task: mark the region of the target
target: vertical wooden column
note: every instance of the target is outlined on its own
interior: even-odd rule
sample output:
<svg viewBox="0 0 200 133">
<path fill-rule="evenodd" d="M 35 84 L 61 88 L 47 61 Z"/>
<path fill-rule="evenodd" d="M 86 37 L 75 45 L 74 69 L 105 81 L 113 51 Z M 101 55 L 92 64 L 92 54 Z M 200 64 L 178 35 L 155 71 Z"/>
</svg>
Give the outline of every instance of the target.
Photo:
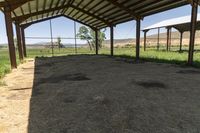
<svg viewBox="0 0 200 133">
<path fill-rule="evenodd" d="M 183 37 L 183 33 L 185 32 L 181 31 L 180 32 L 180 47 L 179 51 L 181 52 L 182 51 L 182 47 Z"/>
<path fill-rule="evenodd" d="M 172 36 L 172 28 L 170 28 L 169 33 L 169 51 L 171 51 L 172 39 L 171 40 Z"/>
<path fill-rule="evenodd" d="M 23 53 L 24 57 L 27 57 L 26 47 L 25 34 L 25 28 L 21 27 L 21 29 L 22 41 Z"/>
<path fill-rule="evenodd" d="M 95 44 L 96 50 L 95 48 L 96 52 L 96 55 L 98 55 L 99 44 L 98 35 L 98 31 L 99 30 L 95 29 L 95 41 L 96 39 Z"/>
<path fill-rule="evenodd" d="M 146 45 L 147 33 L 149 31 L 145 30 L 143 31 L 144 33 L 144 51 L 146 51 Z"/>
<path fill-rule="evenodd" d="M 114 33 L 113 26 L 111 26 L 110 29 L 110 42 L 111 56 L 115 55 L 114 54 Z"/>
<path fill-rule="evenodd" d="M 193 65 L 193 54 L 194 50 L 195 38 L 196 29 L 197 21 L 198 3 L 197 5 L 198 1 L 199 0 L 193 0 L 191 5 L 192 5 L 191 20 L 190 33 L 190 37 L 189 50 L 188 59 L 188 63 L 189 65 Z"/>
<path fill-rule="evenodd" d="M 141 21 L 142 20 L 138 19 L 136 21 L 136 61 L 139 61 L 140 55 L 140 33 L 141 25 Z"/>
<path fill-rule="evenodd" d="M 17 24 L 16 23 L 16 28 L 17 42 L 18 47 L 19 57 L 20 61 L 22 61 L 24 56 L 23 55 L 22 41 L 21 30 L 20 26 Z"/>
<path fill-rule="evenodd" d="M 158 32 L 157 41 L 157 50 L 159 50 L 160 46 L 160 28 L 158 28 Z"/>
<path fill-rule="evenodd" d="M 169 39 L 170 33 L 170 29 L 171 28 L 167 27 L 167 43 L 166 50 L 169 51 Z"/>
<path fill-rule="evenodd" d="M 7 7 L 4 7 L 5 19 L 6 29 L 8 41 L 9 51 L 10 60 L 11 64 L 11 68 L 14 69 L 12 68 L 17 68 L 16 56 L 14 42 L 13 30 L 12 23 L 11 12 L 9 6 L 5 6 Z"/>
</svg>

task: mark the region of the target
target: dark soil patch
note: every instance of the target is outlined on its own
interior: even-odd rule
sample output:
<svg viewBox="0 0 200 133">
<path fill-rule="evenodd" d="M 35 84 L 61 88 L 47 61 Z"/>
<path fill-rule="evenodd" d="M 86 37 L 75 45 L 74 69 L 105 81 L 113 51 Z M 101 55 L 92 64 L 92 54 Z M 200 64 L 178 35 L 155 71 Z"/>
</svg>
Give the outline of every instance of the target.
<svg viewBox="0 0 200 133">
<path fill-rule="evenodd" d="M 74 97 L 70 96 L 72 97 L 67 97 L 64 99 L 64 103 L 72 103 L 76 102 L 76 97 Z"/>
<path fill-rule="evenodd" d="M 142 61 L 137 61 L 133 59 L 128 59 L 122 58 L 120 59 L 116 59 L 116 61 L 122 61 L 129 64 L 142 64 L 146 62 Z"/>
<path fill-rule="evenodd" d="M 136 84 L 145 88 L 161 88 L 166 89 L 167 87 L 165 84 L 159 81 L 137 81 Z"/>
<path fill-rule="evenodd" d="M 200 71 L 194 70 L 181 70 L 176 73 L 183 74 L 200 74 Z"/>
<path fill-rule="evenodd" d="M 77 74 L 67 74 L 59 76 L 52 77 L 46 78 L 39 79 L 41 80 L 38 82 L 39 84 L 44 83 L 56 83 L 64 81 L 83 81 L 92 80 L 90 79 L 84 74 L 80 73 L 75 73 Z"/>
</svg>

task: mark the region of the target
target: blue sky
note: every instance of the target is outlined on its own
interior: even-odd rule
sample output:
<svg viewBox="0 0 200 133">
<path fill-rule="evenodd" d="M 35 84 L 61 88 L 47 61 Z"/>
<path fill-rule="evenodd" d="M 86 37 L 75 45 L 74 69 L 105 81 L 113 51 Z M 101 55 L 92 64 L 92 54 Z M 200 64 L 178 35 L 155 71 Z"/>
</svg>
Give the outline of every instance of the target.
<svg viewBox="0 0 200 133">
<path fill-rule="evenodd" d="M 157 14 L 146 17 L 144 19 L 141 24 L 141 28 L 143 28 L 158 22 L 166 19 L 184 16 L 192 14 L 191 13 L 191 6 L 187 5 L 189 6 L 185 6 L 175 9 L 171 10 Z M 74 37 L 74 30 L 73 28 L 74 22 L 68 19 L 62 17 L 60 18 L 54 19 L 52 20 L 53 30 L 53 37 L 59 37 L 57 36 L 69 38 L 70 37 Z M 135 38 L 135 28 L 136 24 L 135 21 L 131 21 L 126 23 L 118 25 L 114 28 L 115 30 L 114 34 L 115 38 L 116 39 Z M 28 37 L 50 37 L 49 22 L 50 21 L 45 21 L 47 22 L 44 22 L 33 25 L 26 29 L 25 33 L 27 38 Z M 7 38 L 5 28 L 5 22 L 3 13 L 0 13 L 0 43 L 7 43 Z M 29 43 L 46 42 L 51 40 L 41 40 L 37 39 L 37 40 L 26 39 L 26 42 Z M 74 40 L 62 40 L 63 43 L 74 43 Z M 106 30 L 106 36 L 108 40 L 109 38 L 109 29 Z M 155 34 L 157 30 L 153 30 L 148 33 L 149 34 Z M 77 30 L 81 25 L 77 23 Z M 165 32 L 164 28 L 163 30 L 162 28 L 161 32 Z M 81 43 L 85 42 L 79 41 L 77 42 Z M 140 35 L 143 36 L 143 34 Z"/>
</svg>

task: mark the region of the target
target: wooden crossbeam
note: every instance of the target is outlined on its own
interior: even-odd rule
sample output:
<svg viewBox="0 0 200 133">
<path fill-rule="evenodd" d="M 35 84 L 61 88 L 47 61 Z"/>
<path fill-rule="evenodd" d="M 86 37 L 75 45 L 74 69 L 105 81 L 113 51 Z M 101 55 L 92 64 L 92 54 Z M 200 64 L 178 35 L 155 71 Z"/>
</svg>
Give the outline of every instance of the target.
<svg viewBox="0 0 200 133">
<path fill-rule="evenodd" d="M 60 15 L 58 15 L 50 17 L 44 18 L 40 20 L 32 21 L 34 22 L 29 22 L 25 24 L 23 24 L 19 25 L 25 29 L 34 24 L 46 21 L 52 19 L 54 19 L 60 17 L 64 17 L 71 20 L 75 21 L 89 27 L 93 29 L 94 27 L 91 26 L 86 24 L 86 23 L 83 22 L 70 17 L 62 14 Z"/>
<path fill-rule="evenodd" d="M 0 2 L 0 7 L 9 7 L 11 11 L 12 11 L 19 7 L 28 2 L 32 1 L 34 0 L 15 0 L 17 1 L 6 0 L 8 1 Z"/>
<path fill-rule="evenodd" d="M 13 21 L 17 21 L 17 22 L 21 23 L 29 18 L 33 16 L 39 15 L 51 12 L 57 10 L 64 9 L 62 8 L 66 8 L 70 5 L 66 4 L 68 5 L 65 5 L 58 7 L 53 8 L 40 11 L 29 14 L 24 15 L 16 17 L 13 18 Z"/>
<path fill-rule="evenodd" d="M 63 16 L 61 15 L 57 15 L 55 16 L 49 17 L 38 20 L 26 23 L 27 24 L 21 24 L 20 26 L 24 28 L 24 29 L 27 28 L 32 25 L 38 23 L 46 21 L 52 19 L 57 18 Z"/>
<path fill-rule="evenodd" d="M 95 15 L 92 13 L 90 13 L 90 12 L 83 9 L 75 6 L 73 5 L 66 4 L 66 5 L 61 6 L 49 9 L 47 9 L 40 11 L 24 15 L 12 18 L 14 19 L 12 20 L 18 22 L 16 23 L 21 23 L 31 17 L 34 16 L 43 14 L 57 10 L 62 10 L 60 9 L 71 7 L 79 11 L 92 17 L 103 22 L 104 23 L 109 26 L 113 24 L 110 23 L 106 20 L 100 17 Z"/>
<path fill-rule="evenodd" d="M 122 10 L 123 10 L 129 14 L 131 15 L 129 16 L 131 16 L 135 19 L 136 19 L 140 18 L 141 20 L 140 16 L 137 14 L 132 10 L 119 3 L 115 0 L 106 0 L 109 2 Z"/>
<path fill-rule="evenodd" d="M 100 17 L 96 15 L 93 14 L 95 13 L 90 13 L 90 12 L 78 7 L 74 6 L 75 5 L 71 5 L 69 6 L 81 12 L 83 12 L 83 13 L 88 15 L 94 18 L 103 22 L 108 26 L 109 26 L 113 25 L 108 21 L 103 18 Z"/>
</svg>

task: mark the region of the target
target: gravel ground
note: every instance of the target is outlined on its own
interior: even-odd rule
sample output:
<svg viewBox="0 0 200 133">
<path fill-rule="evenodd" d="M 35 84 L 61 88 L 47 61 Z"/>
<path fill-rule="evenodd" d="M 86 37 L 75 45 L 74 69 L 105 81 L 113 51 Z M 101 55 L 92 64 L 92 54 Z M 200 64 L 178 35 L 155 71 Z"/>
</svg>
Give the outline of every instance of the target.
<svg viewBox="0 0 200 133">
<path fill-rule="evenodd" d="M 4 79 L 8 86 L 0 88 L 0 124 L 0 132 L 31 133 L 199 133 L 200 131 L 200 70 L 194 68 L 182 67 L 174 65 L 143 62 L 139 63 L 135 63 L 129 60 L 118 58 L 112 58 L 104 56 L 92 56 L 82 55 L 80 56 L 73 56 L 46 58 L 36 58 L 35 61 L 30 61 L 8 75 Z"/>
</svg>

